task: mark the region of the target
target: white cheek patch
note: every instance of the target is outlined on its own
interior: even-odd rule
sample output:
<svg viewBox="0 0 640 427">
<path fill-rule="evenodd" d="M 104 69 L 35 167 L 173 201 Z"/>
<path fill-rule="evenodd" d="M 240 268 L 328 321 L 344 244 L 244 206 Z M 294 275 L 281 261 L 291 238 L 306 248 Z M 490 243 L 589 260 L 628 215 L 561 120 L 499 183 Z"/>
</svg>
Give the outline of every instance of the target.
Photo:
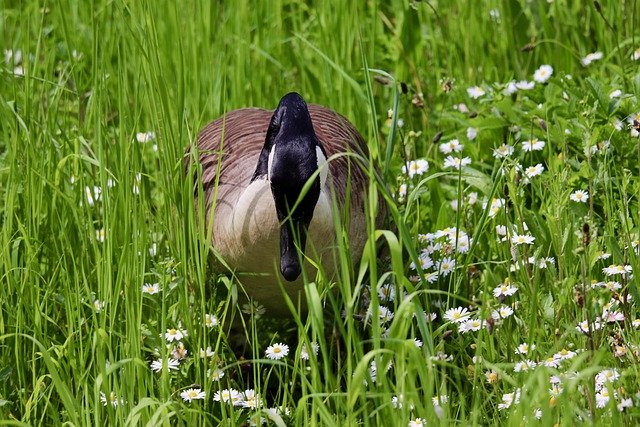
<svg viewBox="0 0 640 427">
<path fill-rule="evenodd" d="M 320 183 L 321 189 L 325 189 L 325 184 L 327 179 L 329 170 L 329 166 L 326 158 L 320 146 L 316 146 L 316 150 L 317 164 L 318 168 L 320 171 Z"/>
<path fill-rule="evenodd" d="M 272 147 L 268 157 L 267 174 L 267 178 L 269 182 L 271 181 L 270 176 L 271 178 L 271 174 L 276 147 L 276 146 L 275 142 Z"/>
</svg>

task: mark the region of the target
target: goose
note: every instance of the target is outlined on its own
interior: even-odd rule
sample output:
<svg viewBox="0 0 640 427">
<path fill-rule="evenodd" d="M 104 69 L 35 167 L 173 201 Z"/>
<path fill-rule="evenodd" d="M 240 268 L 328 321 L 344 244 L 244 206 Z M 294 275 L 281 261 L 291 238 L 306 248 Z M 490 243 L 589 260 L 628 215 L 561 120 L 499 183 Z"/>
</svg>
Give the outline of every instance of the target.
<svg viewBox="0 0 640 427">
<path fill-rule="evenodd" d="M 320 263 L 325 271 L 331 273 L 334 267 L 331 249 L 336 246 L 336 231 L 335 218 L 345 218 L 344 214 L 334 215 L 333 207 L 348 207 L 348 239 L 351 257 L 356 262 L 360 259 L 367 237 L 365 198 L 367 191 L 367 175 L 349 155 L 329 159 L 337 153 L 354 153 L 367 158 L 367 146 L 362 136 L 346 118 L 326 107 L 306 103 L 299 93 L 291 92 L 282 97 L 275 111 L 256 108 L 245 108 L 228 112 L 203 128 L 197 138 L 197 155 L 202 168 L 195 182 L 196 202 L 198 207 L 198 178 L 201 182 L 207 223 L 211 230 L 212 246 L 224 262 L 235 271 L 248 296 L 264 306 L 269 314 L 277 316 L 288 312 L 280 290 L 281 283 L 295 303 L 300 300 L 304 304 L 302 271 L 314 272 L 309 261 L 300 261 L 310 257 Z"/>
</svg>

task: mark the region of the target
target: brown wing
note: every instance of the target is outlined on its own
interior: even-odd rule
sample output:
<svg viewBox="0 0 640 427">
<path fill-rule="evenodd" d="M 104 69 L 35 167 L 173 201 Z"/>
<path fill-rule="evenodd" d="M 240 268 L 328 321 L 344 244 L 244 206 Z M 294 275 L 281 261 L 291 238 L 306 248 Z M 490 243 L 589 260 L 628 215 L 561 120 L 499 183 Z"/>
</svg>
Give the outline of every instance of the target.
<svg viewBox="0 0 640 427">
<path fill-rule="evenodd" d="M 249 184 L 256 167 L 259 155 L 265 141 L 267 128 L 272 114 L 270 111 L 256 108 L 247 108 L 232 111 L 210 123 L 198 135 L 197 144 L 199 159 L 202 166 L 202 183 L 206 201 L 207 218 L 215 196 L 217 200 L 216 209 L 218 213 L 222 210 L 226 210 L 230 213 L 242 192 Z M 197 184 L 194 188 L 197 198 Z"/>
</svg>

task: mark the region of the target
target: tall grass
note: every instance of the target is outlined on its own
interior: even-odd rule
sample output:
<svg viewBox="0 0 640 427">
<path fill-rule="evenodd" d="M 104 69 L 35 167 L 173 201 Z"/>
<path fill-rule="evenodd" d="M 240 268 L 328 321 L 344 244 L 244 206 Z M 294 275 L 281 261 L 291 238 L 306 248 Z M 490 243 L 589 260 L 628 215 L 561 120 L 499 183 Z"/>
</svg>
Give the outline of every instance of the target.
<svg viewBox="0 0 640 427">
<path fill-rule="evenodd" d="M 0 66 L 0 415 L 4 424 L 140 425 L 242 425 L 260 416 L 277 425 L 406 425 L 420 417 L 432 424 L 522 425 L 533 421 L 534 411 L 540 408 L 542 424 L 633 424 L 638 415 L 638 371 L 637 280 L 632 274 L 614 276 L 622 286 L 613 293 L 590 285 L 608 280 L 601 270 L 611 264 L 627 265 L 637 272 L 639 141 L 624 120 L 640 111 L 638 62 L 629 58 L 639 46 L 637 1 L 603 2 L 484 0 L 470 5 L 463 1 L 315 2 L 288 1 L 258 2 L 41 2 L 1 0 L 1 49 L 13 51 Z M 384 173 L 371 192 L 388 201 L 388 230 L 373 231 L 362 264 L 333 283 L 320 279 L 305 287 L 310 314 L 277 321 L 252 316 L 246 327 L 254 345 L 244 359 L 235 359 L 223 327 L 238 291 L 232 277 L 211 269 L 206 231 L 195 219 L 192 181 L 185 176 L 183 155 L 203 125 L 227 111 L 246 106 L 274 108 L 281 95 L 293 90 L 348 117 L 364 134 Z M 419 268 L 425 234 L 455 226 L 471 236 L 469 252 L 462 252 L 459 233 L 448 246 L 457 268 L 430 284 L 425 279 L 435 268 Z M 214 393 L 227 388 L 254 389 L 274 411 L 242 408 L 214 401 Z M 164 337 L 168 328 L 189 331 L 182 341 L 188 353 L 176 370 L 151 371 L 150 362 L 172 356 Z M 514 353 L 525 342 L 538 346 L 527 358 L 540 364 L 563 349 L 578 352 L 559 366 L 514 373 L 514 366 L 525 357 Z M 473 163 L 460 171 L 444 168 L 439 143 L 459 138 Z M 553 64 L 553 77 L 530 91 L 502 96 L 503 83 L 530 78 L 541 64 Z M 447 308 L 467 307 L 482 324 L 481 330 L 461 334 L 456 324 L 442 319 Z M 622 377 L 609 383 L 610 402 L 599 408 L 593 377 L 605 368 L 618 369 Z M 510 318 L 490 320 L 503 301 L 493 296 L 494 287 L 509 282 L 518 286 L 518 294 L 503 299 L 516 313 Z M 616 308 L 625 318 L 592 330 L 612 296 L 624 301 Z M 534 245 L 511 245 L 495 233 L 499 224 L 509 233 L 536 236 Z M 277 362 L 265 358 L 264 350 L 275 341 L 289 344 L 290 356 Z M 429 172 L 409 177 L 401 168 L 422 157 L 430 162 Z M 494 159 L 491 152 L 503 142 L 519 148 L 511 158 Z M 522 152 L 519 144 L 534 137 L 547 141 L 543 151 Z M 207 398 L 186 403 L 179 394 L 190 387 L 202 388 Z M 543 164 L 546 172 L 527 181 L 520 168 Z M 593 51 L 603 51 L 603 59 L 585 67 L 580 60 Z M 505 395 L 519 389 L 520 402 L 502 410 Z M 589 190 L 587 204 L 569 200 L 575 189 Z M 563 392 L 549 392 L 554 375 L 562 376 Z M 487 94 L 474 100 L 466 89 L 479 84 Z M 378 295 L 387 284 L 396 292 L 392 302 Z M 388 248 L 382 261 L 376 260 L 375 240 Z M 317 342 L 319 352 L 302 361 L 300 354 Z M 142 286 L 158 283 L 160 294 L 143 293 Z M 527 260 L 554 257 L 545 269 Z M 592 325 L 588 335 L 575 330 L 584 319 Z M 155 132 L 148 142 L 137 142 L 137 132 Z M 631 398 L 633 407 L 618 412 L 616 404 Z M 476 139 L 465 136 L 469 126 L 479 131 Z M 343 247 L 338 255 L 348 265 L 349 252 Z M 388 308 L 394 319 L 376 321 Z M 199 351 L 210 347 L 214 355 L 200 358 Z M 504 204 L 492 211 L 492 200 L 501 198 Z M 610 148 L 590 151 L 607 139 Z M 614 88 L 622 91 L 621 98 L 608 97 Z M 215 315 L 219 325 L 207 324 L 208 315 Z M 423 314 L 438 313 L 435 322 Z M 481 200 L 471 205 L 472 192 Z M 224 376 L 212 379 L 219 368 Z"/>
</svg>

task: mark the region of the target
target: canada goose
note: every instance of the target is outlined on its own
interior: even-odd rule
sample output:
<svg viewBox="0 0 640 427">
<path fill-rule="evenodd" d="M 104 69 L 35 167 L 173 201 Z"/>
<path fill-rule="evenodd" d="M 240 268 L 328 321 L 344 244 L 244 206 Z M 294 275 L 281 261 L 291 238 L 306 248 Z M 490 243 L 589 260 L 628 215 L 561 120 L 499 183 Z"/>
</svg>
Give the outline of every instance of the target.
<svg viewBox="0 0 640 427">
<path fill-rule="evenodd" d="M 289 93 L 282 98 L 274 112 L 256 108 L 247 108 L 228 112 L 205 127 L 197 137 L 199 159 L 202 166 L 201 180 L 204 192 L 207 222 L 212 218 L 212 244 L 225 262 L 235 270 L 248 295 L 264 305 L 271 314 L 281 314 L 288 311 L 281 296 L 278 281 L 282 283 L 295 302 L 302 287 L 301 271 L 311 267 L 307 261 L 301 266 L 296 241 L 304 254 L 322 260 L 322 267 L 332 270 L 333 257 L 325 252 L 335 245 L 336 231 L 332 209 L 334 194 L 338 207 L 343 207 L 349 191 L 348 233 L 351 255 L 356 262 L 360 259 L 367 236 L 364 203 L 367 186 L 365 174 L 351 156 L 341 156 L 330 161 L 327 169 L 327 159 L 337 153 L 351 152 L 367 157 L 367 147 L 361 135 L 347 119 L 330 109 L 316 105 L 308 105 L 298 93 Z M 290 216 L 290 208 L 294 206 L 307 182 L 319 170 L 314 180 Z M 243 271 L 260 275 L 243 276 Z M 277 277 L 276 265 L 284 281 Z"/>
</svg>

